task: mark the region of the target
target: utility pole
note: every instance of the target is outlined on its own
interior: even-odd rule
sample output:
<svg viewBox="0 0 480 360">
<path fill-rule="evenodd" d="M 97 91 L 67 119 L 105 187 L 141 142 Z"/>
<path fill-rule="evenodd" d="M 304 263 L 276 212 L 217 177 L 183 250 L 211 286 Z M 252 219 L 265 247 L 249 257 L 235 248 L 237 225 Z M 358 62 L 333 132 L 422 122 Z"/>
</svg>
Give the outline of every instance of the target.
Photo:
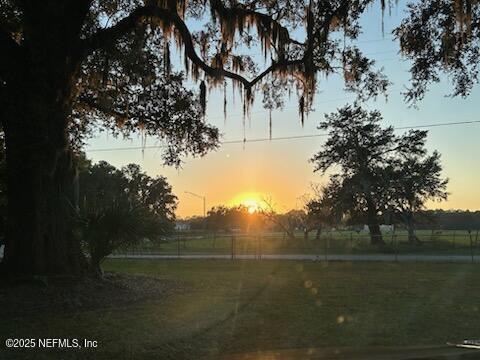
<svg viewBox="0 0 480 360">
<path fill-rule="evenodd" d="M 199 198 L 203 200 L 203 216 L 205 219 L 206 215 L 206 197 L 202 195 L 197 194 L 189 191 L 186 191 L 184 192 L 195 197 Z"/>
</svg>

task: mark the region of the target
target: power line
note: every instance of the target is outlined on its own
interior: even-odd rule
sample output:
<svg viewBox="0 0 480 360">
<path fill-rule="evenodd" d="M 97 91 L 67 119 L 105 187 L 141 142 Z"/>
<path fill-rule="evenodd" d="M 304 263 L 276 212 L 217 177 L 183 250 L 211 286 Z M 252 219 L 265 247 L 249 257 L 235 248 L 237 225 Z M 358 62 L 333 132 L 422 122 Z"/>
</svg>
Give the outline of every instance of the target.
<svg viewBox="0 0 480 360">
<path fill-rule="evenodd" d="M 259 138 L 239 140 L 233 140 L 221 142 L 222 145 L 225 144 L 252 143 L 257 142 L 271 141 L 282 140 L 290 140 L 303 139 L 328 136 L 330 134 L 324 133 L 318 134 L 312 134 L 304 135 L 290 136 L 270 138 Z M 440 127 L 444 126 L 461 125 L 465 125 L 477 123 L 480 123 L 480 120 L 473 121 L 451 122 L 445 123 L 420 125 L 414 126 L 394 127 L 394 130 L 405 130 L 427 128 Z"/>
<path fill-rule="evenodd" d="M 330 134 L 324 133 L 320 133 L 318 134 L 299 135 L 293 136 L 276 137 L 268 138 L 261 138 L 245 139 L 229 140 L 221 142 L 219 143 L 223 145 L 230 144 L 238 144 L 253 143 L 271 141 L 296 140 L 300 139 L 304 139 L 328 136 Z M 464 125 L 475 124 L 480 123 L 480 120 L 473 120 L 471 121 L 449 122 L 434 124 L 428 124 L 412 126 L 394 127 L 394 130 L 402 130 L 419 129 L 440 127 L 447 126 Z M 85 151 L 93 152 L 116 151 L 134 150 L 155 149 L 165 148 L 165 145 L 152 145 L 150 146 L 144 146 L 108 148 L 92 149 Z"/>
<path fill-rule="evenodd" d="M 464 125 L 471 124 L 480 123 L 480 120 L 474 120 L 470 121 L 450 122 L 434 124 L 423 125 L 413 126 L 398 127 L 395 127 L 394 130 L 416 129 L 421 128 L 428 128 L 445 126 L 458 125 Z"/>
</svg>

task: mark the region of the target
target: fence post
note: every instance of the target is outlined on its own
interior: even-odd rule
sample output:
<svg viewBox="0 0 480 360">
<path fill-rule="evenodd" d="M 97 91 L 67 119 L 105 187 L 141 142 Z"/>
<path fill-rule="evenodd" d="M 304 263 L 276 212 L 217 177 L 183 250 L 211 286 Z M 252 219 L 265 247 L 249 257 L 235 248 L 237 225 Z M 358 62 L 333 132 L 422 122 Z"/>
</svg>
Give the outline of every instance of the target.
<svg viewBox="0 0 480 360">
<path fill-rule="evenodd" d="M 351 230 L 350 232 L 350 249 L 352 253 L 353 251 L 353 234 Z"/>
<path fill-rule="evenodd" d="M 398 241 L 397 237 L 395 233 L 395 227 L 393 227 L 392 238 L 392 240 L 394 244 L 395 262 L 398 262 Z"/>
<path fill-rule="evenodd" d="M 324 252 L 325 262 L 328 262 L 328 245 L 329 237 L 327 237 L 329 236 L 325 237 L 324 248 Z"/>
<path fill-rule="evenodd" d="M 471 235 L 471 230 L 468 230 L 468 232 L 470 240 L 470 245 L 471 259 L 472 264 L 474 261 L 473 243 L 472 234 Z"/>
<path fill-rule="evenodd" d="M 475 252 L 475 251 L 477 248 L 478 235 L 479 231 L 477 228 L 476 232 L 475 241 L 475 246 L 473 250 L 472 248 L 472 254 L 473 252 L 472 258 L 472 262 L 474 262 Z"/>
<path fill-rule="evenodd" d="M 235 253 L 234 245 L 235 247 L 234 243 L 235 239 L 234 240 L 234 235 L 231 235 L 231 260 L 234 260 L 234 251 Z"/>
<path fill-rule="evenodd" d="M 179 260 L 180 256 L 180 238 L 181 237 L 177 236 L 177 257 Z"/>
<path fill-rule="evenodd" d="M 258 235 L 259 243 L 259 258 L 261 261 L 262 257 L 262 239 L 261 235 Z"/>
</svg>

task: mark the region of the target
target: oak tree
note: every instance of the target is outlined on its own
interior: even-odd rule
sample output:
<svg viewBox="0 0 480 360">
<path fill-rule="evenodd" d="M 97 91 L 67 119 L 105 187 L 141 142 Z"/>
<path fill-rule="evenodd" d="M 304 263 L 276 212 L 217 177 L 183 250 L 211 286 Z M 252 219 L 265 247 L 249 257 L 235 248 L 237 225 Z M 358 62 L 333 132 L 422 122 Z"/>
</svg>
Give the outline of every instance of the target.
<svg viewBox="0 0 480 360">
<path fill-rule="evenodd" d="M 425 151 L 423 147 L 426 131 L 412 130 L 402 135 L 396 135 L 392 126 L 383 128 L 380 124 L 382 117 L 379 111 L 366 111 L 357 103 L 339 109 L 336 113 L 326 114 L 325 121 L 320 124 L 319 128 L 328 131 L 328 138 L 321 151 L 315 154 L 311 160 L 315 165 L 315 170 L 323 173 L 332 168 L 339 169 L 332 176 L 327 189 L 340 212 L 347 213 L 353 217 L 359 219 L 365 214 L 365 220 L 369 228 L 372 244 L 384 244 L 380 228 L 381 216 L 388 210 L 391 191 L 395 178 L 389 169 L 393 162 L 401 158 L 423 155 Z"/>
<path fill-rule="evenodd" d="M 429 156 L 425 150 L 417 155 L 407 154 L 403 157 L 396 159 L 386 171 L 391 171 L 391 179 L 389 191 L 389 206 L 393 212 L 406 227 L 408 231 L 408 241 L 411 243 L 418 243 L 418 239 L 415 234 L 415 230 L 416 216 L 425 210 L 426 201 L 439 201 L 447 199 L 448 194 L 445 190 L 449 180 L 442 177 L 442 166 L 440 160 L 440 154 L 435 151 Z M 422 141 L 418 145 L 419 148 L 423 148 L 426 140 L 426 133 Z"/>
<path fill-rule="evenodd" d="M 447 75 L 452 84 L 453 90 L 449 95 L 467 97 L 478 82 L 480 47 L 480 3 L 472 0 L 427 0 L 423 1 L 411 1 L 408 6 L 408 15 L 394 31 L 394 35 L 399 42 L 402 55 L 413 62 L 410 68 L 411 76 L 411 85 L 405 93 L 406 99 L 414 103 L 424 97 L 430 85 L 441 81 L 441 75 Z"/>
<path fill-rule="evenodd" d="M 359 18 L 373 0 L 251 0 L 243 1 L 221 0 L 45 0 L 0 0 L 0 123 L 5 134 L 8 196 L 8 225 L 3 270 L 13 276 L 51 273 L 79 274 L 84 267 L 79 245 L 72 237 L 70 215 L 75 206 L 76 172 L 72 150 L 81 146 L 87 134 L 101 127 L 126 136 L 134 132 L 159 137 L 165 144 L 164 158 L 166 163 L 178 164 L 180 157 L 187 154 L 201 155 L 217 146 L 218 131 L 203 121 L 208 87 L 224 85 L 228 79 L 243 96 L 244 108 L 247 112 L 258 89 L 267 94 L 263 104 L 270 108 L 282 103 L 278 93 L 291 89 L 298 91 L 300 119 L 311 107 L 317 84 L 317 75 L 343 74 L 346 88 L 357 92 L 361 98 L 374 96 L 386 89 L 388 82 L 354 43 L 360 31 Z M 175 70 L 170 55 L 173 42 L 185 60 L 185 74 L 200 84 L 198 94 L 184 88 L 184 75 Z M 254 44 L 259 44 L 269 65 L 259 70 L 250 54 Z M 293 38 L 293 32 L 303 34 L 301 39 Z"/>
</svg>

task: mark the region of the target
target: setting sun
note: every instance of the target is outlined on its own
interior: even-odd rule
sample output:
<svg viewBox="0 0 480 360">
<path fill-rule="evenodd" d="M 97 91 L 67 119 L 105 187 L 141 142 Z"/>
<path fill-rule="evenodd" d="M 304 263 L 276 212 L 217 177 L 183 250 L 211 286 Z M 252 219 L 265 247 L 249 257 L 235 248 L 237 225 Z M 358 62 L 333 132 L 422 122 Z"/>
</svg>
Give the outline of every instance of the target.
<svg viewBox="0 0 480 360">
<path fill-rule="evenodd" d="M 259 210 L 259 205 L 257 201 L 252 199 L 247 199 L 241 204 L 247 207 L 249 213 L 252 214 Z"/>
<path fill-rule="evenodd" d="M 262 209 L 260 203 L 261 205 L 262 199 L 261 201 L 262 196 L 260 194 L 252 193 L 243 193 L 245 194 L 241 194 L 236 197 L 231 201 L 231 205 L 242 205 L 246 207 L 247 208 L 249 213 L 252 214 Z"/>
</svg>

